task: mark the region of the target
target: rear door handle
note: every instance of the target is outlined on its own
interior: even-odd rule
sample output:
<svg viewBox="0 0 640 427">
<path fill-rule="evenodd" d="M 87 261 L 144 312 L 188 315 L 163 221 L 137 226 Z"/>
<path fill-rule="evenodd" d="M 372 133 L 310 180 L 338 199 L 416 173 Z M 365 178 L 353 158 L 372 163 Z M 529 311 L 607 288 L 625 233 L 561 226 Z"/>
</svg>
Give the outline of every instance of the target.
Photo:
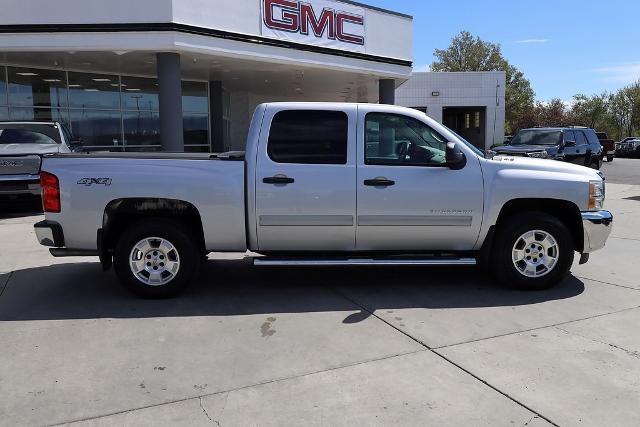
<svg viewBox="0 0 640 427">
<path fill-rule="evenodd" d="M 282 185 L 293 184 L 295 181 L 295 179 L 287 177 L 288 176 L 275 176 L 273 177 L 268 177 L 263 179 L 263 183 L 273 185 Z"/>
<path fill-rule="evenodd" d="M 381 187 L 386 187 L 393 186 L 395 185 L 395 181 L 384 178 L 378 178 L 374 179 L 364 180 L 364 186 Z"/>
</svg>

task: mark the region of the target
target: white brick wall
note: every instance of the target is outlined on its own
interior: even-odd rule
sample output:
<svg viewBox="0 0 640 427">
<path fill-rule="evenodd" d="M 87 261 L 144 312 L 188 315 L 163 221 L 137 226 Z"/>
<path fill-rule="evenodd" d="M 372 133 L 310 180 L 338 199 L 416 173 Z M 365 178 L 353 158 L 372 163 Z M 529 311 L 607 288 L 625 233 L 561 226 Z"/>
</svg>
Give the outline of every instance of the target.
<svg viewBox="0 0 640 427">
<path fill-rule="evenodd" d="M 505 117 L 505 93 L 506 77 L 504 72 L 424 72 L 420 73 L 414 73 L 410 79 L 396 90 L 396 103 L 401 106 L 412 107 L 427 107 L 427 115 L 442 123 L 443 118 L 442 107 L 485 107 L 487 116 L 486 133 L 486 147 L 503 142 L 504 137 Z M 439 96 L 432 96 L 432 92 L 439 92 Z"/>
</svg>

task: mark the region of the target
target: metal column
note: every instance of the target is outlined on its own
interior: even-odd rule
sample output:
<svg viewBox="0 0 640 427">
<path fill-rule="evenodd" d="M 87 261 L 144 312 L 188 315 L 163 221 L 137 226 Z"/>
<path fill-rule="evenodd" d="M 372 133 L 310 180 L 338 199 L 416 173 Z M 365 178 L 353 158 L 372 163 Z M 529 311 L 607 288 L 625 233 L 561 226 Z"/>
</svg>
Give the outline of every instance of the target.
<svg viewBox="0 0 640 427">
<path fill-rule="evenodd" d="M 184 152 L 183 119 L 180 55 L 176 53 L 162 52 L 157 54 L 157 68 L 159 91 L 159 103 L 161 144 L 164 151 L 179 152 Z"/>
<path fill-rule="evenodd" d="M 224 130 L 224 110 L 223 89 L 221 81 L 209 81 L 210 118 L 211 138 L 213 152 L 221 152 L 225 151 Z"/>
<path fill-rule="evenodd" d="M 379 104 L 386 104 L 395 105 L 395 80 L 391 79 L 380 79 L 379 82 Z"/>
</svg>

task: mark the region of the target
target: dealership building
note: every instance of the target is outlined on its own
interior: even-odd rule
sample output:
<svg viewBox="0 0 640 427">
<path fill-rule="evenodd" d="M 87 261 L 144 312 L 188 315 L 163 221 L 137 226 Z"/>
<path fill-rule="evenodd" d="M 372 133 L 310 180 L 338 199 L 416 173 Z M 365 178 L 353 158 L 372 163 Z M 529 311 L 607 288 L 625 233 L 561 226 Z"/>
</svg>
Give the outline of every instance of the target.
<svg viewBox="0 0 640 427">
<path fill-rule="evenodd" d="M 0 120 L 55 120 L 63 122 L 87 148 L 122 151 L 158 150 L 204 152 L 244 149 L 246 136 L 253 111 L 259 103 L 275 101 L 320 101 L 396 103 L 396 90 L 412 77 L 413 21 L 411 16 L 346 0 L 31 0 L 5 0 L 0 18 Z M 424 101 L 410 107 L 429 107 L 427 114 L 437 116 L 437 112 Z M 459 106 L 484 107 L 459 100 Z M 485 123 L 489 123 L 491 111 L 486 107 Z"/>
<path fill-rule="evenodd" d="M 477 147 L 483 149 L 503 143 L 505 131 L 505 100 L 506 72 L 417 72 L 395 92 L 397 104 L 418 109 L 455 131 Z"/>
</svg>

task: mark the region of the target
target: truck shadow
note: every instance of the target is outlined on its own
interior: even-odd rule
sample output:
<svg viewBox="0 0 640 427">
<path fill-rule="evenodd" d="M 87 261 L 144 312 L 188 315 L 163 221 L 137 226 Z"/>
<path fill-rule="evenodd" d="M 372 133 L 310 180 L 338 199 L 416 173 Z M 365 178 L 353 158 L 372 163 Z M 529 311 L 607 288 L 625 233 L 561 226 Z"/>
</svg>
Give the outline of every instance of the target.
<svg viewBox="0 0 640 427">
<path fill-rule="evenodd" d="M 40 197 L 24 197 L 12 198 L 5 196 L 0 196 L 0 219 L 16 218 L 39 215 L 42 214 L 42 201 Z"/>
<path fill-rule="evenodd" d="M 553 289 L 539 292 L 521 292 L 501 288 L 474 268 L 394 267 L 355 268 L 351 267 L 302 269 L 253 267 L 249 259 L 208 262 L 204 268 L 198 281 L 180 297 L 167 300 L 141 300 L 131 295 L 119 285 L 113 272 L 102 273 L 99 263 L 60 264 L 14 271 L 10 274 L 0 275 L 0 321 L 49 320 L 76 319 L 224 316 L 287 313 L 324 312 L 345 312 L 345 323 L 358 323 L 377 311 L 413 308 L 431 309 L 518 306 L 572 298 L 584 292 L 584 283 L 572 276 Z"/>
</svg>

